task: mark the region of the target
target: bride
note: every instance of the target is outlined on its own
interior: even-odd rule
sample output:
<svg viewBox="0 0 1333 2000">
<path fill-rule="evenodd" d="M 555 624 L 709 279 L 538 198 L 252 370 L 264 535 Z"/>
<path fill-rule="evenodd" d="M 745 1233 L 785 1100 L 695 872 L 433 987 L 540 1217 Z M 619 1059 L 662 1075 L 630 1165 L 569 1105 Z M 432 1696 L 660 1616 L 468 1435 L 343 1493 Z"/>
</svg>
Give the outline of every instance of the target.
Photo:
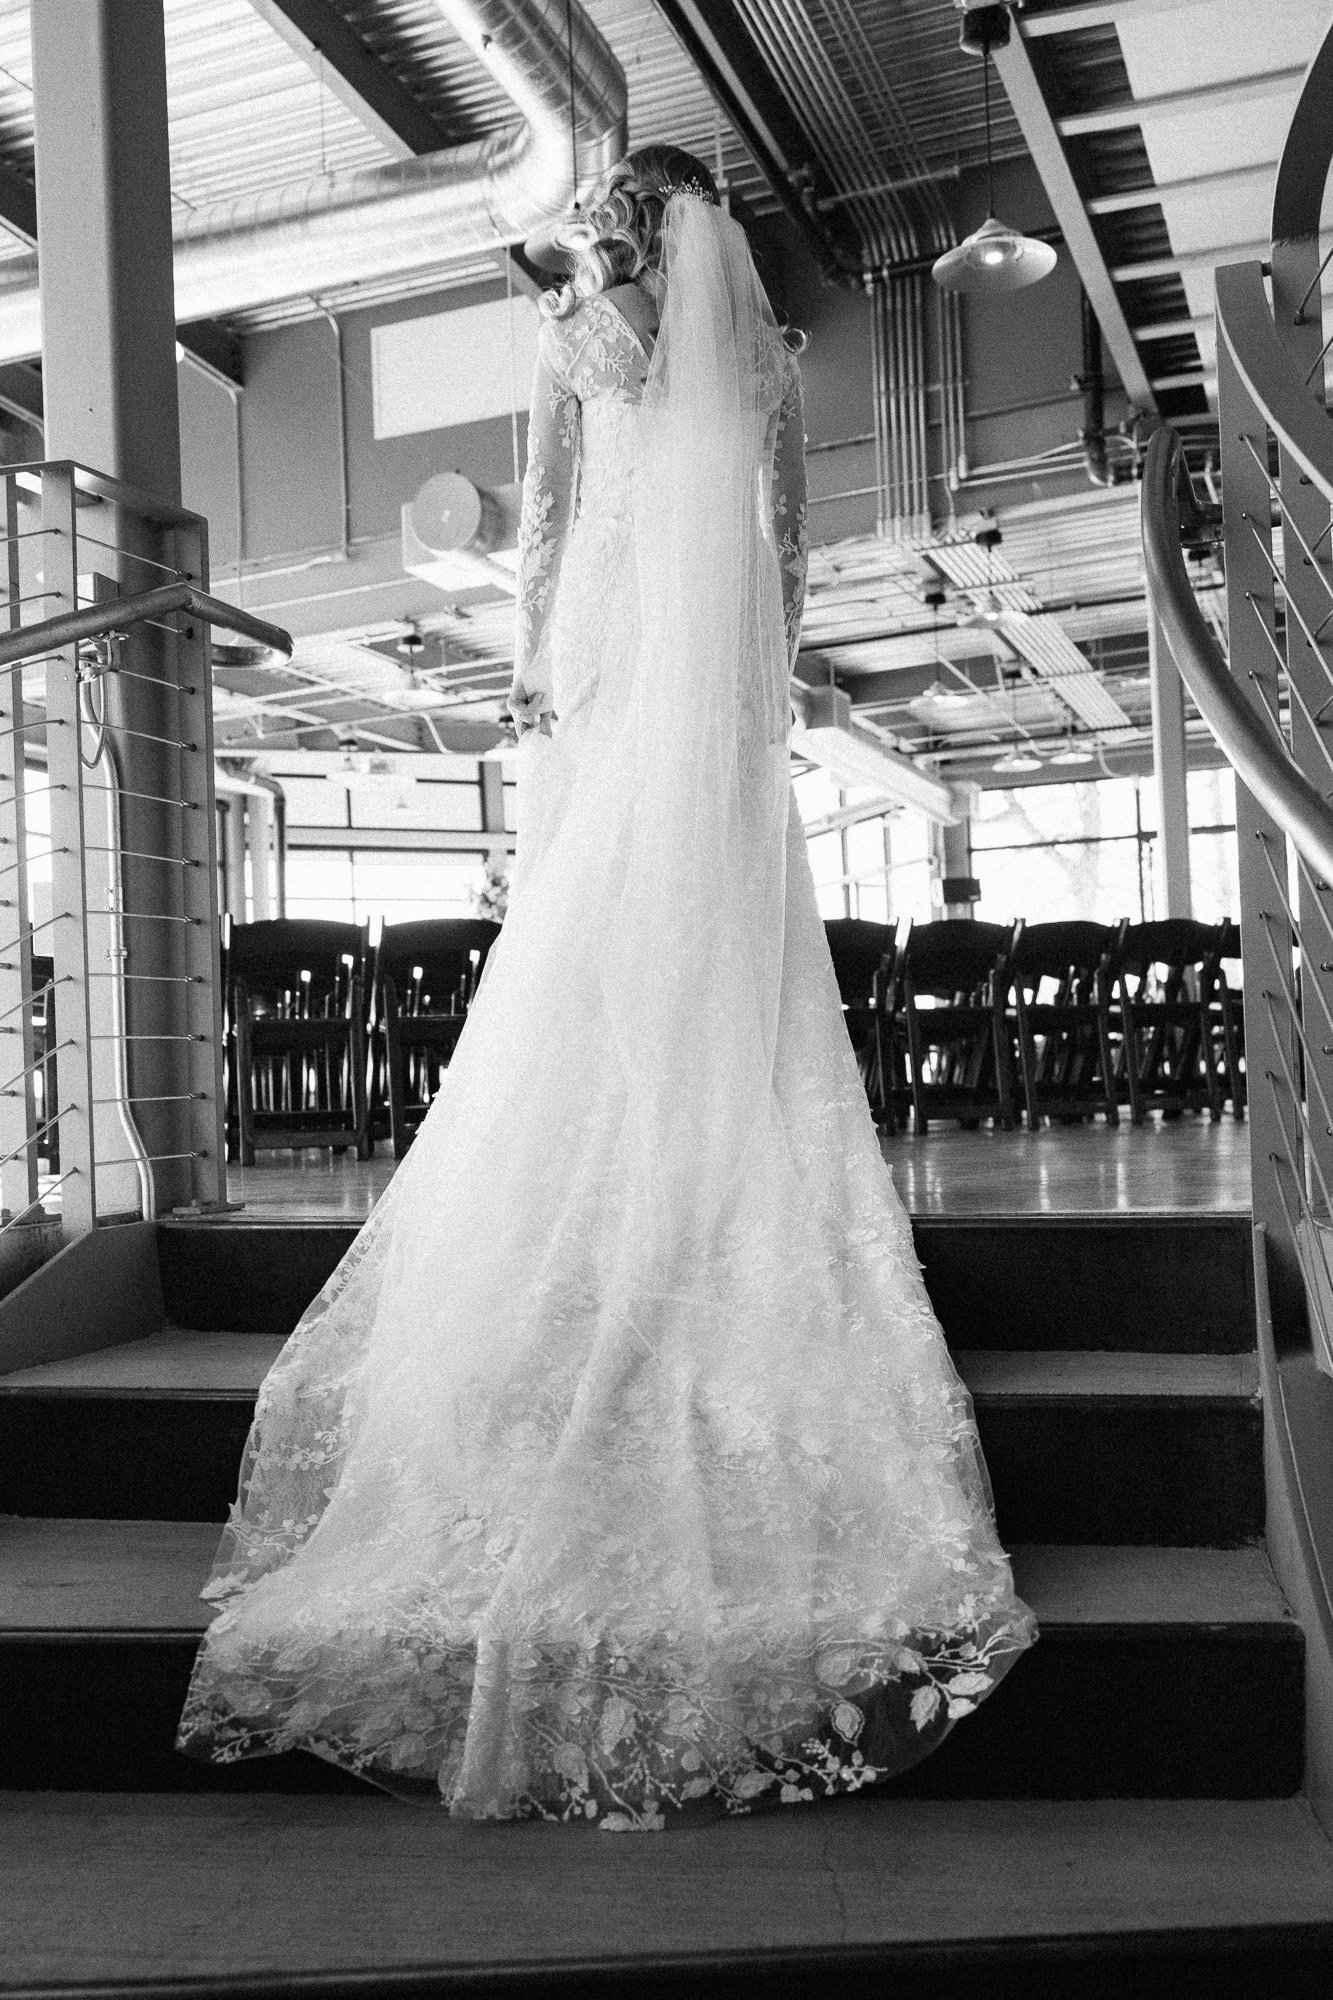
<svg viewBox="0 0 1333 2000">
<path fill-rule="evenodd" d="M 510 911 L 438 1099 L 386 1195 L 266 1378 L 208 1597 L 222 1607 L 202 1647 L 180 1729 L 183 1750 L 222 1762 L 300 1746 L 403 1795 L 433 1797 L 458 1816 L 549 1818 L 655 1831 L 679 1807 L 747 1809 L 855 1791 L 906 1769 L 981 1701 L 1036 1634 L 997 1540 L 972 1412 L 931 1309 L 851 1055 L 789 782 L 789 690 L 806 564 L 801 385 L 738 227 L 721 209 L 707 168 L 678 149 L 652 147 L 614 168 L 586 216 L 573 283 L 547 305 L 533 395 L 522 533 L 514 710 L 522 741 L 517 866 Z"/>
</svg>

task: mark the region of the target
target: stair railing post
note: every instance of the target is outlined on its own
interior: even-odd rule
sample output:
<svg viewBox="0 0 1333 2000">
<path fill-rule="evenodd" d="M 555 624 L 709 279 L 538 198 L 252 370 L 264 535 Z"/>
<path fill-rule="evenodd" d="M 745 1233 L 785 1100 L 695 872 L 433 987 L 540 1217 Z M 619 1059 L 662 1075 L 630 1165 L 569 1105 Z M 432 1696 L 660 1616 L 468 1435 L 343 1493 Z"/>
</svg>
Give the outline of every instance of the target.
<svg viewBox="0 0 1333 2000">
<path fill-rule="evenodd" d="M 38 1195 L 33 959 L 29 883 L 23 682 L 22 668 L 0 671 L 0 916 L 0 1060 L 6 1078 L 15 1077 L 0 1097 L 0 1197 L 6 1221 L 36 1210 Z M 22 618 L 18 492 L 13 477 L 3 479 L 3 512 L 9 628 L 17 628 Z M 53 1106 L 44 1105 L 44 1119 L 50 1117 Z"/>
<path fill-rule="evenodd" d="M 51 946 L 56 980 L 60 1103 L 61 1215 L 65 1237 L 86 1233 L 97 1222 L 98 1198 L 94 1175 L 94 1050 L 88 926 L 88 842 L 100 838 L 85 825 L 77 645 L 69 645 L 46 661 L 46 732 L 50 801 L 52 893 Z M 73 467 L 64 464 L 45 467 L 42 473 L 41 525 L 43 530 L 44 615 L 71 608 L 78 602 L 77 506 Z"/>
<path fill-rule="evenodd" d="M 1327 797 L 1333 789 L 1328 752 L 1333 746 L 1329 704 L 1333 689 L 1333 553 L 1330 549 L 1330 504 L 1284 447 L 1279 452 L 1278 489 L 1283 532 L 1283 593 L 1286 600 L 1285 650 L 1288 680 L 1301 699 L 1292 699 L 1290 729 L 1293 755 L 1300 769 Z M 1280 339 L 1316 401 L 1325 402 L 1322 317 L 1318 230 L 1273 243 L 1271 270 L 1274 323 Z M 1316 982 L 1333 1013 L 1333 946 L 1333 887 L 1301 873 L 1298 906 L 1302 934 L 1311 947 L 1301 953 L 1301 990 L 1308 1029 L 1306 1064 L 1318 1070 L 1317 1083 L 1333 1105 L 1333 1038 L 1312 988 Z M 1316 1115 L 1317 1091 L 1307 1083 L 1311 1100 L 1311 1145 L 1325 1184 L 1333 1188 L 1333 1136 L 1324 1117 Z M 1307 1190 L 1316 1210 L 1324 1209 L 1317 1176 Z"/>
<path fill-rule="evenodd" d="M 1307 1180 L 1301 1106 L 1291 1086 L 1301 1078 L 1300 1048 L 1286 997 L 1294 981 L 1293 937 L 1274 883 L 1289 882 L 1287 842 L 1278 825 L 1237 777 L 1237 825 L 1253 1214 L 1267 1235 L 1270 1289 L 1287 1314 L 1304 1315 L 1304 1290 L 1292 1219 L 1299 1211 Z M 1230 663 L 1232 674 L 1275 731 L 1280 699 L 1275 583 L 1272 572 L 1271 497 L 1265 473 L 1268 461 L 1268 426 L 1241 380 L 1224 342 L 1218 341 L 1218 356 L 1223 515 Z"/>
<path fill-rule="evenodd" d="M 183 1025 L 190 1038 L 186 1047 L 189 1102 L 180 1127 L 192 1154 L 192 1208 L 203 1209 L 226 1204 L 225 1108 L 223 1074 L 223 1025 L 218 898 L 217 820 L 214 777 L 211 643 L 210 628 L 196 617 L 176 619 L 177 634 L 168 647 L 171 670 L 179 691 L 178 712 L 181 738 L 196 746 L 195 753 L 182 755 L 180 832 L 187 924 L 181 931 L 181 970 L 186 979 Z M 201 516 L 185 516 L 176 526 L 172 540 L 174 566 L 206 591 L 209 583 L 207 525 Z"/>
</svg>

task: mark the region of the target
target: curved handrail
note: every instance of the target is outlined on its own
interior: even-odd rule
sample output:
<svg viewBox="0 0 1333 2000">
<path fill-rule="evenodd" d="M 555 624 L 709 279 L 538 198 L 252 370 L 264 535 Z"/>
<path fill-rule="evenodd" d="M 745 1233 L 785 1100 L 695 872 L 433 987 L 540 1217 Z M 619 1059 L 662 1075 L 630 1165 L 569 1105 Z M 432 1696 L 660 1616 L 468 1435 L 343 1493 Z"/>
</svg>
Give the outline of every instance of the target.
<svg viewBox="0 0 1333 2000">
<path fill-rule="evenodd" d="M 1262 266 L 1255 262 L 1219 268 L 1216 273 L 1216 312 L 1218 339 L 1223 342 L 1257 408 L 1263 410 L 1273 431 L 1324 496 L 1333 504 L 1333 429 L 1326 409 L 1303 384 L 1277 332 L 1264 288 Z"/>
<path fill-rule="evenodd" d="M 1324 192 L 1333 155 L 1333 34 L 1326 33 L 1307 71 L 1290 122 L 1275 182 L 1270 238 L 1276 243 L 1318 238 Z"/>
<path fill-rule="evenodd" d="M 1271 728 L 1235 679 L 1200 610 L 1189 579 L 1181 549 L 1182 513 L 1197 520 L 1203 513 L 1194 497 L 1178 434 L 1165 424 L 1150 439 L 1144 467 L 1141 513 L 1142 543 L 1151 601 L 1184 684 L 1223 751 L 1255 798 L 1282 828 L 1321 879 L 1333 881 L 1333 810 L 1286 754 Z"/>
<path fill-rule="evenodd" d="M 100 637 L 151 618 L 164 617 L 179 611 L 191 612 L 203 622 L 216 625 L 262 644 L 284 659 L 290 659 L 295 644 L 288 632 L 202 591 L 183 580 L 148 591 L 80 608 L 0 635 L 0 667 L 15 664 L 81 641 Z"/>
</svg>

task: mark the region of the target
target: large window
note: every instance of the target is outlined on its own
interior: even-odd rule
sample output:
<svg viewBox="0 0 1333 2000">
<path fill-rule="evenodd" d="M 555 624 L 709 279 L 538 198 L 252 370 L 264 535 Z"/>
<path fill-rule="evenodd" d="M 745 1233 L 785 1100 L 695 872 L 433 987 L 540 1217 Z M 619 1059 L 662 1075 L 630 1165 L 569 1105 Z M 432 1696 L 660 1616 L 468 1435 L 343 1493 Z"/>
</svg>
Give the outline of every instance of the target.
<svg viewBox="0 0 1333 2000">
<path fill-rule="evenodd" d="M 820 912 L 826 918 L 852 917 L 871 921 L 886 922 L 889 908 L 888 865 L 883 814 L 854 820 L 808 836 L 807 846 Z M 872 802 L 875 795 L 866 788 L 841 789 L 826 771 L 815 766 L 793 779 L 798 808 L 808 829 Z"/>
<path fill-rule="evenodd" d="M 287 826 L 286 909 L 292 917 L 319 917 L 370 923 L 374 935 L 381 925 L 432 917 L 472 916 L 485 878 L 483 787 L 476 760 L 442 758 L 443 775 L 419 777 L 396 763 L 385 768 L 276 771 L 285 793 Z M 496 845 L 503 845 L 503 833 L 496 828 Z"/>
<path fill-rule="evenodd" d="M 985 791 L 971 823 L 973 870 L 982 884 L 978 917 L 1004 924 L 1019 916 L 1034 922 L 1082 918 L 1109 924 L 1124 917 L 1143 922 L 1160 914 L 1155 876 L 1157 835 L 1153 781 L 1127 778 Z M 1238 913 L 1234 783 L 1230 770 L 1193 771 L 1188 778 L 1193 909 L 1200 921 L 1213 922 Z"/>
<path fill-rule="evenodd" d="M 369 920 L 374 932 L 382 922 L 395 923 L 430 917 L 472 916 L 474 895 L 483 885 L 484 854 L 477 852 L 405 852 L 386 849 L 290 849 L 287 856 L 286 905 L 288 916 L 333 918 L 360 923 Z"/>
</svg>

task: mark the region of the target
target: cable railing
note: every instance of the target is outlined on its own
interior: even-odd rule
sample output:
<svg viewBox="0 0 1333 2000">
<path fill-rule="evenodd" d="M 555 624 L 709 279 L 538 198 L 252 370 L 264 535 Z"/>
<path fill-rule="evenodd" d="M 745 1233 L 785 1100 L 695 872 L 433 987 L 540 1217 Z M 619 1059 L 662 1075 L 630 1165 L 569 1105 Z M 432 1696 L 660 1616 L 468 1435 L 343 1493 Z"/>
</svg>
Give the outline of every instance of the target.
<svg viewBox="0 0 1333 2000">
<path fill-rule="evenodd" d="M 1238 774 L 1242 928 L 1247 978 L 1247 1042 L 1255 1218 L 1264 1231 L 1266 1276 L 1285 1328 L 1305 1320 L 1313 1360 L 1333 1375 L 1333 429 L 1325 399 L 1333 339 L 1324 334 L 1323 298 L 1333 257 L 1321 244 L 1320 216 L 1333 148 L 1333 38 L 1331 31 L 1306 77 L 1276 180 L 1271 263 L 1239 263 L 1215 274 L 1222 506 L 1201 503 L 1190 482 L 1179 438 L 1166 427 L 1150 443 L 1143 488 L 1144 553 L 1154 613 L 1190 695 Z M 1223 655 L 1195 599 L 1182 549 L 1213 541 L 1225 558 L 1229 659 Z"/>
<path fill-rule="evenodd" d="M 0 629 L 0 1038 L 0 1072 L 0 1233 L 59 1214 L 66 1238 L 106 1221 L 178 1210 L 206 1212 L 226 1205 L 216 834 L 209 628 L 222 625 L 287 658 L 292 642 L 286 632 L 207 594 L 207 530 L 202 517 L 66 461 L 0 468 L 0 537 L 7 630 Z"/>
<path fill-rule="evenodd" d="M 1261 1383 L 1265 1415 L 1270 1554 L 1321 1665 L 1312 1665 L 1308 1782 L 1313 1795 L 1333 1801 L 1333 1676 L 1333 425 L 1328 407 L 1333 341 L 1324 331 L 1324 297 L 1333 267 L 1319 228 L 1333 154 L 1333 31 L 1331 27 L 1309 69 L 1293 115 L 1275 183 L 1271 260 L 1239 263 L 1216 272 L 1217 386 L 1221 505 L 1202 503 L 1190 482 L 1179 437 L 1165 427 L 1149 443 L 1142 494 L 1144 552 L 1152 614 L 1192 698 L 1236 772 L 1245 1042 Z M 1227 649 L 1219 647 L 1195 597 L 1184 552 L 1221 549 L 1225 565 Z"/>
</svg>

